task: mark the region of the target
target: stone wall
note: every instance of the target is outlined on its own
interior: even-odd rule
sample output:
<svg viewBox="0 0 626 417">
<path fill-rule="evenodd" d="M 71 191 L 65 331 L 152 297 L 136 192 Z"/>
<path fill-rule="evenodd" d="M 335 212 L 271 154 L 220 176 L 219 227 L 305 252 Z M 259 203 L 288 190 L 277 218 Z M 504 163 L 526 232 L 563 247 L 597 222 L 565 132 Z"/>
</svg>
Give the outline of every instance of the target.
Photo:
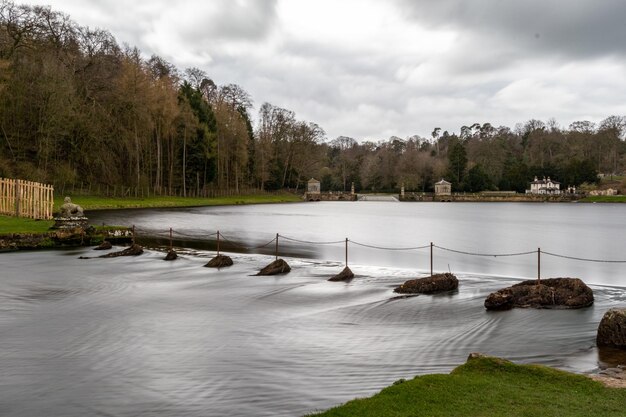
<svg viewBox="0 0 626 417">
<path fill-rule="evenodd" d="M 455 193 L 449 196 L 445 195 L 437 196 L 431 193 L 405 193 L 405 195 L 400 197 L 400 201 L 410 202 L 411 201 L 428 201 L 473 202 L 542 202 L 546 201 L 551 202 L 557 202 L 574 201 L 584 197 L 581 195 L 566 194 L 556 195 L 542 195 L 524 194 L 518 193 L 514 194 L 508 193 Z"/>
<path fill-rule="evenodd" d="M 357 195 L 349 192 L 323 192 L 321 193 L 305 193 L 303 197 L 305 201 L 357 201 Z"/>
</svg>

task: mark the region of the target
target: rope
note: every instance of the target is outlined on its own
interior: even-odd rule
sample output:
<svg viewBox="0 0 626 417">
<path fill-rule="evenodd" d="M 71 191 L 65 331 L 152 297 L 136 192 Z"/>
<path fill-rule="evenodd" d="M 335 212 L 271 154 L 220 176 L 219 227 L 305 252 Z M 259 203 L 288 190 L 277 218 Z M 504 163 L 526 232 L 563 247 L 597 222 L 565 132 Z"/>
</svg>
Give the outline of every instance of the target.
<svg viewBox="0 0 626 417">
<path fill-rule="evenodd" d="M 498 253 L 494 254 L 464 251 L 443 247 L 436 245 L 432 245 L 432 247 L 445 251 L 460 254 L 471 256 L 490 257 L 511 257 L 537 254 L 537 250 L 523 252 L 509 253 Z M 352 244 L 363 247 L 380 250 L 393 251 L 406 251 L 428 249 L 431 245 L 426 245 L 414 247 L 386 247 L 367 244 L 354 241 L 348 240 Z M 543 251 L 539 253 L 550 256 L 560 258 L 585 262 L 604 263 L 626 263 L 626 260 L 607 260 L 586 258 L 570 256 Z M 275 242 L 277 238 L 275 237 L 268 242 L 257 246 L 243 246 L 231 240 L 223 234 L 219 232 L 220 237 L 231 246 L 247 251 L 265 248 Z M 276 235 L 287 241 L 304 244 L 317 245 L 326 245 L 343 244 L 347 240 L 327 241 L 310 241 L 297 239 L 281 235 Z M 135 235 L 141 234 L 162 237 L 169 237 L 170 230 L 163 232 L 146 229 L 142 229 L 135 227 Z M 183 233 L 172 229 L 172 234 L 197 239 L 213 237 L 219 233 L 214 233 L 200 236 Z"/>
<path fill-rule="evenodd" d="M 603 263 L 626 263 L 626 260 L 604 260 L 585 258 L 574 257 L 563 255 L 551 253 L 549 252 L 541 251 L 541 254 L 549 255 L 550 256 L 568 259 L 588 262 Z"/>
<path fill-rule="evenodd" d="M 445 251 L 461 254 L 473 256 L 492 257 L 507 257 L 527 255 L 532 254 L 536 254 L 538 251 L 533 251 L 514 253 L 496 254 L 492 254 L 476 253 L 456 250 L 435 245 L 432 246 Z"/>
<path fill-rule="evenodd" d="M 337 241 L 327 241 L 325 242 L 300 240 L 288 237 L 281 235 L 278 236 L 281 238 L 289 241 L 306 244 L 323 245 L 329 245 L 336 244 L 345 243 L 345 240 Z"/>
<path fill-rule="evenodd" d="M 249 247 L 243 246 L 229 239 L 221 233 L 220 232 L 220 237 L 222 238 L 230 244 L 243 250 L 250 251 L 248 250 L 260 249 L 266 247 L 275 242 L 276 238 L 274 238 L 268 242 L 264 244 L 259 246 Z"/>
<path fill-rule="evenodd" d="M 383 247 L 365 244 L 354 241 L 349 241 L 352 243 L 359 246 L 376 249 L 394 251 L 401 251 L 418 250 L 428 248 L 431 246 L 429 245 L 422 246 L 416 247 L 395 248 L 387 247 Z"/>
<path fill-rule="evenodd" d="M 172 230 L 172 233 L 176 235 L 186 237 L 198 239 L 199 238 L 210 237 L 215 236 L 218 234 L 216 233 L 209 234 L 207 235 L 203 235 L 201 236 L 188 234 L 184 233 L 174 230 Z M 169 231 L 165 232 L 169 235 Z"/>
</svg>

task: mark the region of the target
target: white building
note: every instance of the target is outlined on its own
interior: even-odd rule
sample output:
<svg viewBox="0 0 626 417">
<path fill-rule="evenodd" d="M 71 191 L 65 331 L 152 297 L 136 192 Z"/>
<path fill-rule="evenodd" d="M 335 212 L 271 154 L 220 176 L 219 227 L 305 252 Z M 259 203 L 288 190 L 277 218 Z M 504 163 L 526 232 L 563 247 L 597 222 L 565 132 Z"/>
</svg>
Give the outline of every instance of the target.
<svg viewBox="0 0 626 417">
<path fill-rule="evenodd" d="M 442 178 L 439 182 L 435 183 L 435 195 L 439 196 L 442 195 L 451 195 L 451 183 L 447 181 Z"/>
<path fill-rule="evenodd" d="M 550 177 L 540 180 L 535 176 L 534 180 L 530 184 L 530 190 L 526 190 L 526 194 L 538 194 L 557 195 L 561 194 L 560 183 L 556 181 L 551 180 Z"/>
<path fill-rule="evenodd" d="M 317 180 L 313 178 L 312 178 L 308 181 L 307 186 L 307 193 L 310 194 L 320 194 L 321 190 L 320 181 Z"/>
</svg>

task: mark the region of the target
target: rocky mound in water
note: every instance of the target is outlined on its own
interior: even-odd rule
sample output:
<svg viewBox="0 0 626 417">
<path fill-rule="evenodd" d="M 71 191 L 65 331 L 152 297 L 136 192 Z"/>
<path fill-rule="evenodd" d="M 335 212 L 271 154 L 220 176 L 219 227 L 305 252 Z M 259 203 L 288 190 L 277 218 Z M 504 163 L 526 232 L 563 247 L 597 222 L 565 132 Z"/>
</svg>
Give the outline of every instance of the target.
<svg viewBox="0 0 626 417">
<path fill-rule="evenodd" d="M 592 305 L 594 301 L 593 292 L 583 281 L 577 278 L 549 278 L 551 279 L 531 280 L 525 281 L 507 288 L 502 289 L 489 295 L 483 304 L 487 310 L 506 310 L 514 307 L 529 308 L 550 308 L 571 309 L 587 307 Z"/>
<path fill-rule="evenodd" d="M 233 261 L 232 260 L 229 256 L 223 255 L 217 255 L 206 264 L 203 266 L 207 267 L 218 268 L 231 266 L 233 265 Z"/>
<path fill-rule="evenodd" d="M 261 276 L 270 275 L 274 275 L 287 273 L 291 271 L 291 269 L 287 262 L 282 259 L 277 259 L 262 269 L 257 275 L 263 275 Z"/>
<path fill-rule="evenodd" d="M 430 294 L 458 289 L 458 279 L 452 273 L 444 273 L 442 274 L 436 274 L 429 277 L 409 280 L 405 282 L 405 283 L 394 289 L 394 293 L 411 294 L 415 293 Z"/>
<path fill-rule="evenodd" d="M 121 251 L 109 253 L 104 255 L 98 256 L 101 258 L 109 258 L 123 256 L 137 256 L 142 254 L 143 252 L 143 247 L 137 244 L 133 243 L 131 246 Z"/>
<path fill-rule="evenodd" d="M 106 241 L 106 240 L 101 243 L 101 244 L 94 248 L 94 250 L 107 250 L 112 249 L 112 245 L 110 241 Z"/>
<path fill-rule="evenodd" d="M 177 252 L 173 250 L 169 250 L 164 259 L 166 261 L 170 261 L 174 260 L 178 258 Z"/>
<path fill-rule="evenodd" d="M 338 282 L 343 281 L 349 281 L 353 279 L 354 278 L 354 274 L 350 269 L 350 268 L 346 266 L 340 273 L 328 279 L 328 281 Z"/>
<path fill-rule="evenodd" d="M 626 309 L 611 309 L 605 313 L 598 327 L 596 342 L 598 346 L 611 346 L 626 349 Z"/>
</svg>

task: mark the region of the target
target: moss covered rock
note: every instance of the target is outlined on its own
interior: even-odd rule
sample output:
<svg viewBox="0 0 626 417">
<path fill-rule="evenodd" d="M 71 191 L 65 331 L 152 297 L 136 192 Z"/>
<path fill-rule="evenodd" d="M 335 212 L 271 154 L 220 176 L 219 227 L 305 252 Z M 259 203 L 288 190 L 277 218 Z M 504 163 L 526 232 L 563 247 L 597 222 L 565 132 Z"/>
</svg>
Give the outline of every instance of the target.
<svg viewBox="0 0 626 417">
<path fill-rule="evenodd" d="M 121 251 L 109 253 L 104 255 L 98 256 L 101 258 L 109 258 L 123 256 L 137 256 L 143 254 L 143 247 L 137 244 L 132 244 L 131 246 Z"/>
<path fill-rule="evenodd" d="M 598 346 L 611 346 L 626 349 L 626 309 L 616 309 L 618 308 L 609 310 L 605 313 L 598 327 L 596 342 Z"/>
<path fill-rule="evenodd" d="M 174 260 L 178 258 L 177 252 L 173 250 L 169 250 L 164 259 L 164 260 L 169 261 L 170 261 Z"/>
<path fill-rule="evenodd" d="M 506 310 L 514 307 L 527 308 L 538 308 L 573 309 L 587 307 L 592 305 L 594 301 L 593 291 L 581 280 L 577 278 L 549 278 L 551 279 L 533 280 L 528 280 L 500 290 L 489 295 L 483 304 L 487 310 Z"/>
<path fill-rule="evenodd" d="M 287 273 L 291 271 L 291 269 L 287 262 L 282 259 L 277 259 L 262 269 L 257 275 L 272 275 L 283 274 Z"/>
<path fill-rule="evenodd" d="M 328 279 L 328 281 L 339 282 L 343 281 L 344 282 L 352 280 L 354 278 L 354 274 L 350 269 L 350 268 L 346 266 L 340 273 Z"/>
<path fill-rule="evenodd" d="M 442 273 L 423 278 L 409 280 L 393 290 L 394 292 L 404 294 L 412 294 L 414 293 L 429 294 L 454 290 L 458 289 L 458 279 L 452 273 Z"/>
<path fill-rule="evenodd" d="M 112 245 L 110 241 L 106 241 L 106 240 L 101 243 L 101 244 L 94 248 L 94 250 L 107 250 L 112 249 Z"/>
<path fill-rule="evenodd" d="M 226 267 L 234 265 L 232 260 L 229 256 L 223 255 L 217 255 L 206 264 L 204 265 L 205 267 L 218 268 Z"/>
</svg>

